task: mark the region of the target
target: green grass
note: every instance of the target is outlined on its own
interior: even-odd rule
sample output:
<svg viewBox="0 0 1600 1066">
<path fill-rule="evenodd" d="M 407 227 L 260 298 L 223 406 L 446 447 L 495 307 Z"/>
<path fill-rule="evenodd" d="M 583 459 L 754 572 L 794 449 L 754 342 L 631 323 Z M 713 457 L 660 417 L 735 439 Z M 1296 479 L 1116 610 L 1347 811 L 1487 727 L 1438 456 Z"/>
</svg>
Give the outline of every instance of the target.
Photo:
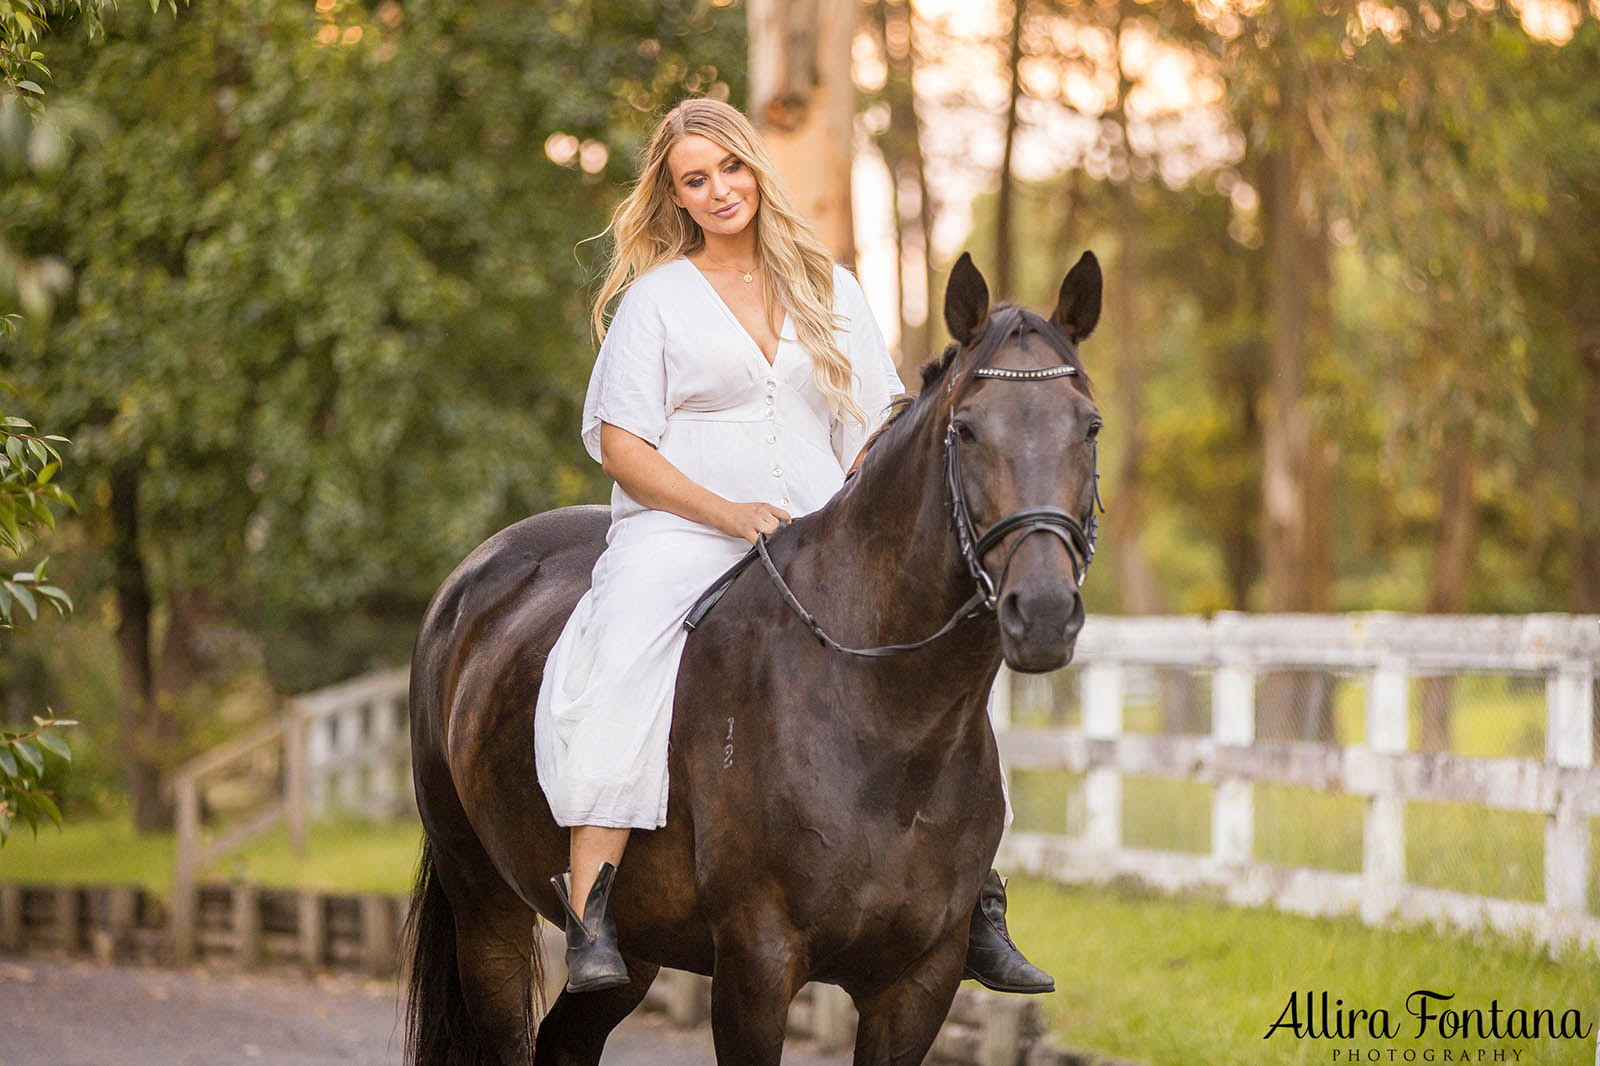
<svg viewBox="0 0 1600 1066">
<path fill-rule="evenodd" d="M 206 876 L 277 886 L 298 886 L 340 892 L 410 892 L 421 831 L 414 823 L 377 824 L 350 819 L 316 820 L 309 826 L 306 856 L 295 856 L 281 827 L 214 866 Z M 172 833 L 135 834 L 130 819 L 126 816 L 69 818 L 60 832 L 51 824 L 41 827 L 36 841 L 26 829 L 15 830 L 9 843 L 0 849 L 0 881 L 138 883 L 158 893 L 167 893 L 172 886 L 175 845 Z"/>
<path fill-rule="evenodd" d="M 1580 1009 L 1585 1025 L 1595 1026 L 1600 1005 L 1600 959 L 1573 951 L 1553 961 L 1527 945 L 1494 936 L 1446 936 L 1430 929 L 1384 930 L 1367 928 L 1354 919 L 1321 920 L 1190 899 L 1150 896 L 1131 888 L 1065 887 L 1018 876 L 1009 886 L 1011 930 L 1027 954 L 1056 977 L 1057 992 L 1042 998 L 1054 1036 L 1068 1046 L 1118 1056 L 1149 1066 L 1244 1064 L 1251 1066 L 1328 1066 L 1333 1048 L 1395 1049 L 1395 1059 L 1431 1048 L 1437 1063 L 1443 1049 L 1484 1048 L 1490 1062 L 1495 1048 L 1522 1051 L 1521 1062 L 1549 1066 L 1588 1065 L 1595 1054 L 1593 1028 L 1588 1041 L 1415 1039 L 1415 1020 L 1405 1013 L 1405 996 L 1418 987 L 1456 994 L 1455 1005 L 1537 1008 Z M 1294 993 L 1327 991 L 1350 1006 L 1385 1007 L 1404 1026 L 1400 1035 L 1389 1041 L 1298 1039 L 1284 1031 L 1262 1039 Z"/>
</svg>

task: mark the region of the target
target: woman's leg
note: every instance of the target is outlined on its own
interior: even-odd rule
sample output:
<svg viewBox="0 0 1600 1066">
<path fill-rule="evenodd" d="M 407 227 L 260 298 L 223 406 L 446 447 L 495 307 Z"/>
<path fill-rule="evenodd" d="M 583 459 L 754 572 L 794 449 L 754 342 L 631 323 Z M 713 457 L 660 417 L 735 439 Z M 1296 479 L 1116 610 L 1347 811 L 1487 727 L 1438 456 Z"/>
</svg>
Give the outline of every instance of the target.
<svg viewBox="0 0 1600 1066">
<path fill-rule="evenodd" d="M 558 875 L 551 881 L 569 911 L 565 919 L 567 976 L 566 992 L 577 993 L 616 987 L 630 982 L 629 972 L 617 944 L 617 932 L 609 911 L 610 891 L 630 830 L 578 825 L 572 829 L 570 882 Z"/>
<path fill-rule="evenodd" d="M 602 863 L 609 862 L 614 866 L 619 866 L 631 829 L 594 826 L 573 826 L 571 832 L 570 858 L 571 880 L 569 895 L 572 905 L 579 917 L 583 917 L 584 906 Z"/>
</svg>

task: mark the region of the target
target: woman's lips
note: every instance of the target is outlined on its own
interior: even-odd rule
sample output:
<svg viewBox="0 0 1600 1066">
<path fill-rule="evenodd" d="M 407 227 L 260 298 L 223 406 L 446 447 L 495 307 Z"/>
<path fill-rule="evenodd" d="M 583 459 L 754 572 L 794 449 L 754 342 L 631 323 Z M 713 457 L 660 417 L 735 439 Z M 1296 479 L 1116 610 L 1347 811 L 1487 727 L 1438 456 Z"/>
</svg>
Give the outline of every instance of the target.
<svg viewBox="0 0 1600 1066">
<path fill-rule="evenodd" d="M 722 209 L 716 210 L 711 213 L 721 218 L 726 218 L 730 217 L 738 211 L 741 205 L 740 203 L 734 203 Z"/>
</svg>

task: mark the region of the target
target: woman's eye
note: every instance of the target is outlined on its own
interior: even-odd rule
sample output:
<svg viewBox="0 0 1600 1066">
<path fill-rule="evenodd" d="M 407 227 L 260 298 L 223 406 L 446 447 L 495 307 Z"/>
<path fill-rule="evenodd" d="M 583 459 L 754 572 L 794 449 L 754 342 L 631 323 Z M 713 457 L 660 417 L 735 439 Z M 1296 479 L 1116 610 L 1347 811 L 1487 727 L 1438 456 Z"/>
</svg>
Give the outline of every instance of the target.
<svg viewBox="0 0 1600 1066">
<path fill-rule="evenodd" d="M 738 170 L 743 166 L 742 161 L 738 161 L 736 160 L 726 168 L 726 172 L 731 173 Z"/>
<path fill-rule="evenodd" d="M 701 178 L 696 178 L 692 179 L 685 184 L 692 188 L 696 188 L 703 184 L 705 179 Z"/>
</svg>

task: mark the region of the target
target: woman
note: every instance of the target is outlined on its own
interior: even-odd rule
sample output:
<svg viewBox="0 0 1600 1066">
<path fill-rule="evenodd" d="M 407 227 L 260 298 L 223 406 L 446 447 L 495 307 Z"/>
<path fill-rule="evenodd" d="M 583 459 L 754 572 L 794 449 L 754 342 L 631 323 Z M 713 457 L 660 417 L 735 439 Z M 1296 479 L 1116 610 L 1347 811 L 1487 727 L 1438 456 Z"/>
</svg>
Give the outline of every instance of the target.
<svg viewBox="0 0 1600 1066">
<path fill-rule="evenodd" d="M 680 623 L 699 594 L 761 535 L 820 506 L 837 491 L 902 385 L 857 280 L 832 259 L 791 205 L 759 136 L 744 116 L 728 104 L 701 98 L 682 101 L 660 121 L 647 147 L 638 181 L 611 219 L 615 254 L 592 313 L 601 344 L 586 396 L 581 429 L 586 448 L 615 482 L 606 550 L 546 662 L 534 718 L 538 776 L 558 825 L 572 826 L 570 880 L 554 879 L 567 910 L 569 990 L 579 992 L 628 982 L 606 907 L 611 883 L 632 829 L 664 826 L 668 795 L 667 746 L 677 669 L 686 634 Z M 974 911 L 975 946 L 1001 953 L 977 966 L 979 979 L 1012 980 L 1020 958 L 1000 925 L 993 931 L 993 894 L 985 886 L 991 912 Z M 602 311 L 620 292 L 622 296 L 608 329 Z"/>
</svg>

